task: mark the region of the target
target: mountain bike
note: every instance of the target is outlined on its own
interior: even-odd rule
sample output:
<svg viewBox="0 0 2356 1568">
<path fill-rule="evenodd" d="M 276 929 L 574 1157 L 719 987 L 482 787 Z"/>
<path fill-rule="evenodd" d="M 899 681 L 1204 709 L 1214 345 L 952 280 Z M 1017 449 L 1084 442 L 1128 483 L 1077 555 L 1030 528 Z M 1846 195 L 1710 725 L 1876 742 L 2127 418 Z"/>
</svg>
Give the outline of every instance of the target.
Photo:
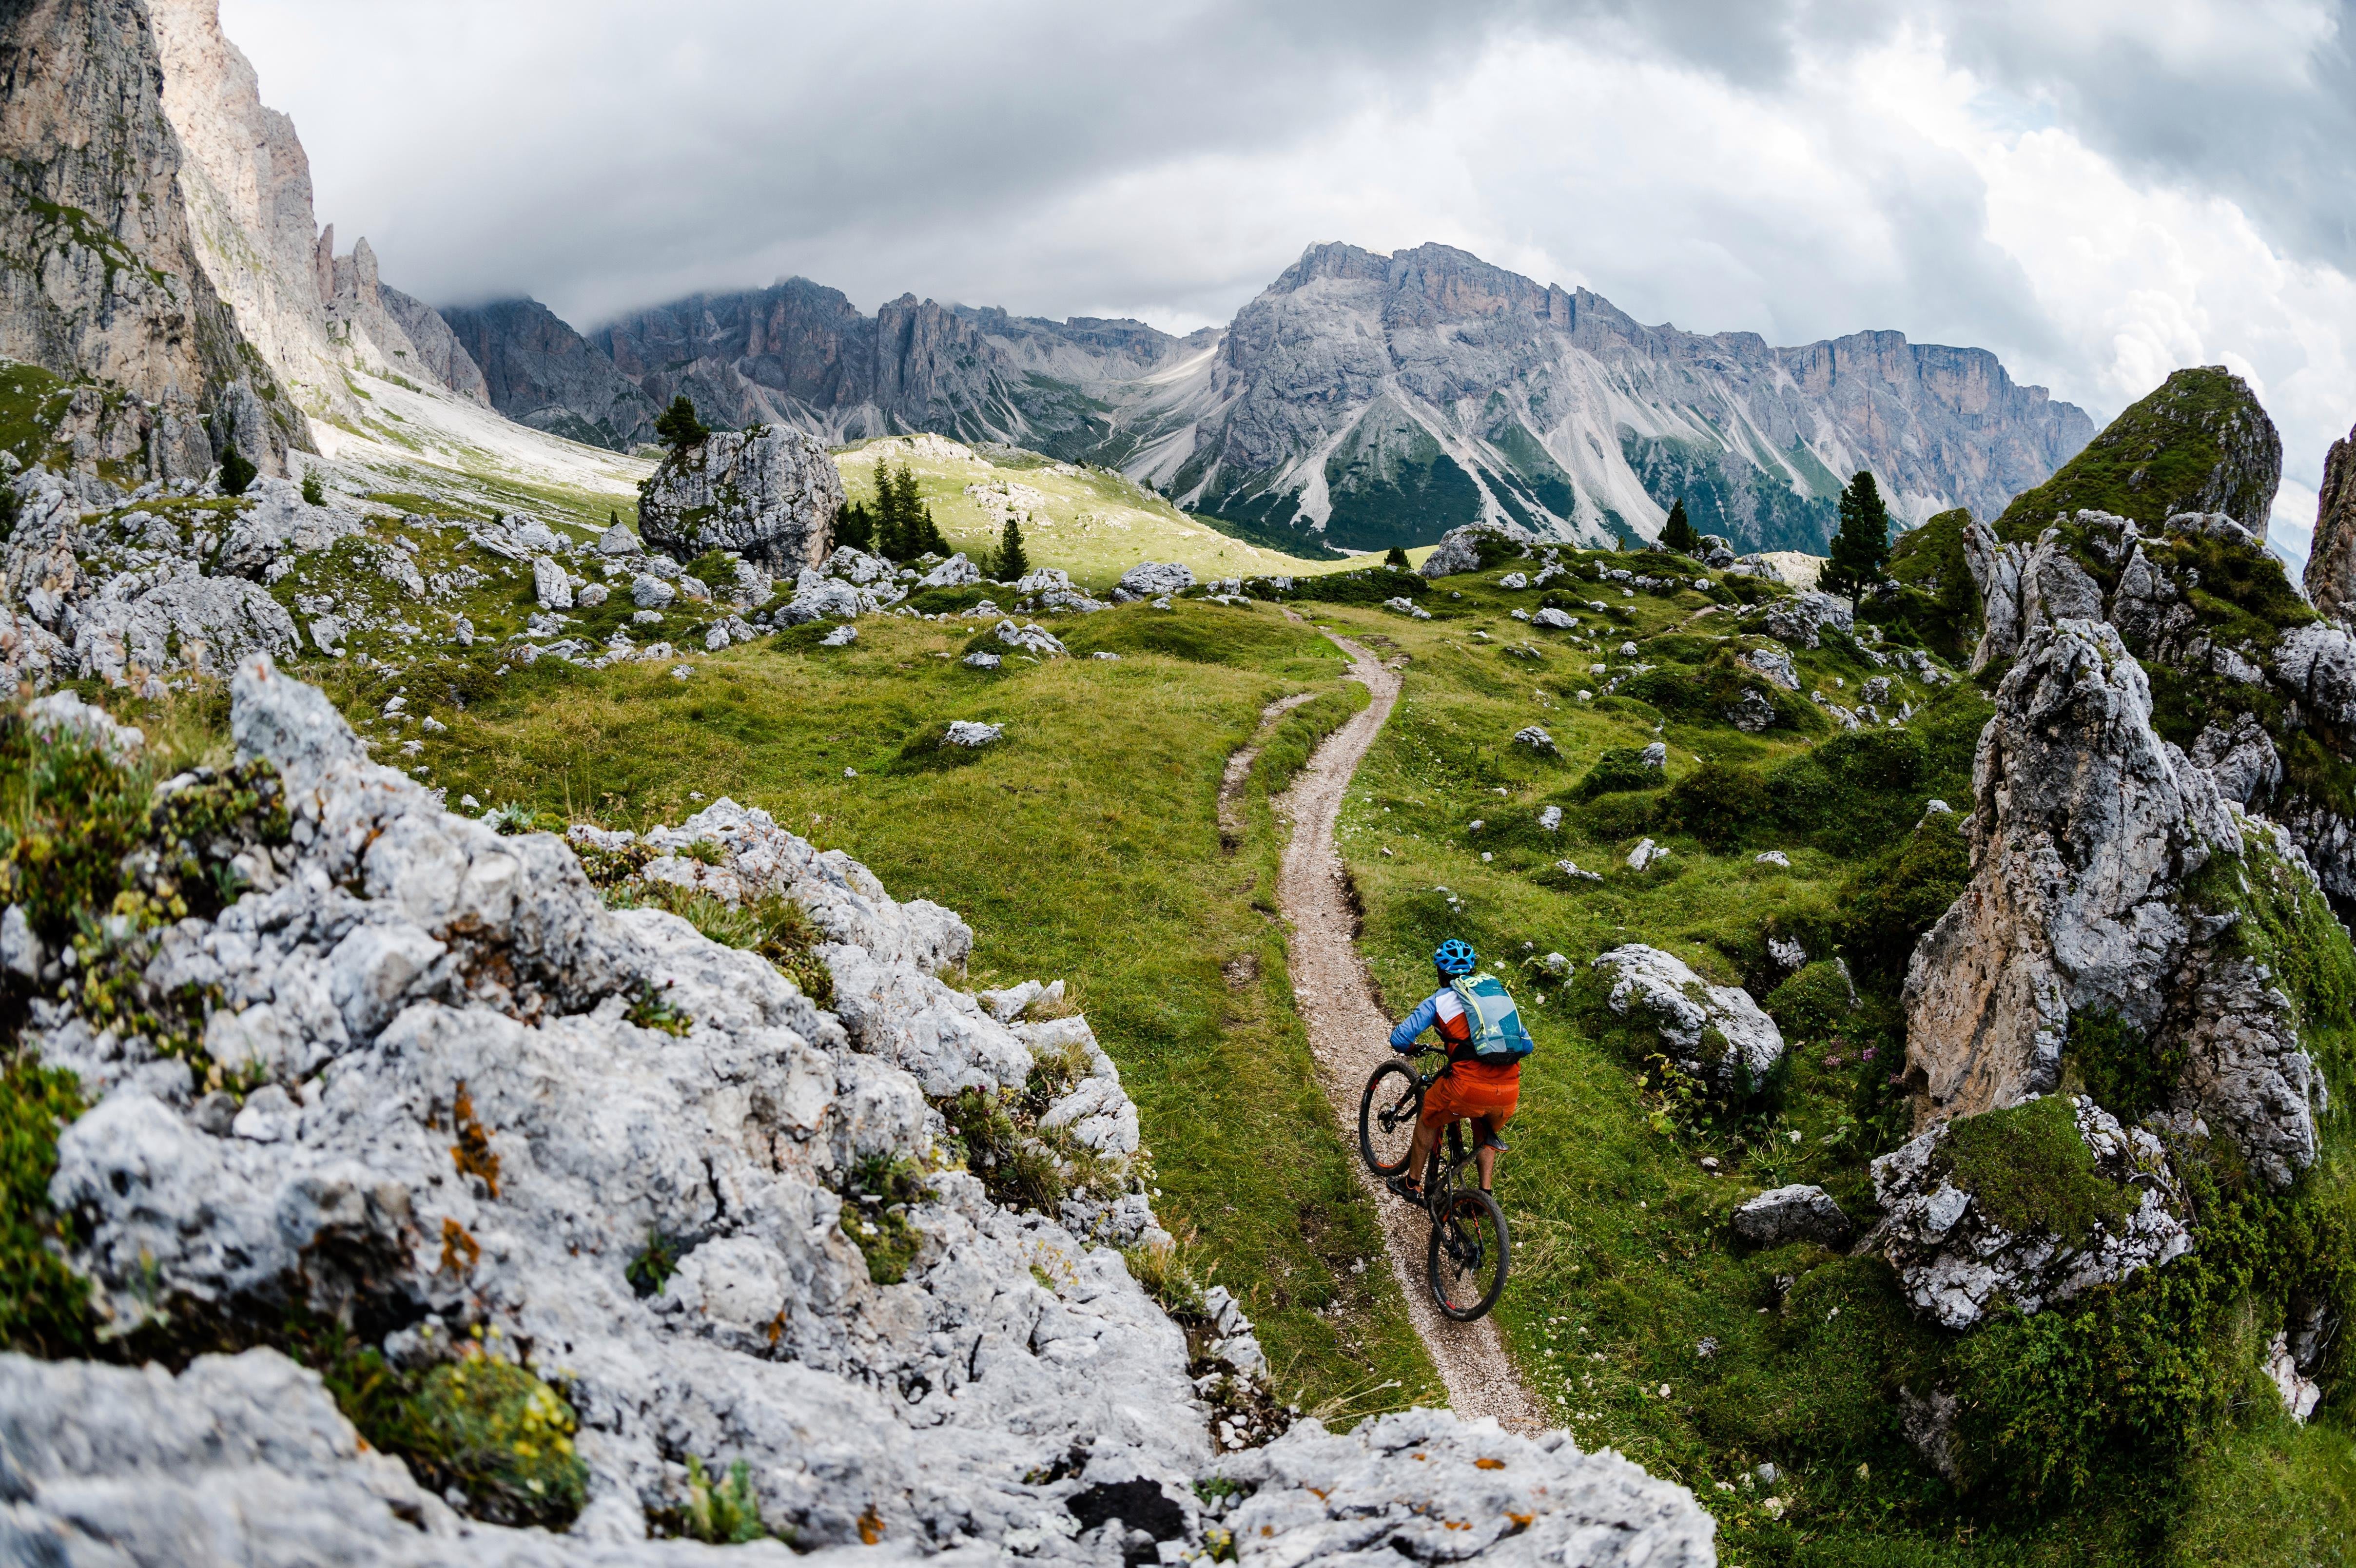
<svg viewBox="0 0 2356 1568">
<path fill-rule="evenodd" d="M 1489 1312 L 1502 1293 L 1509 1267 L 1510 1243 L 1505 1213 L 1491 1194 L 1480 1189 L 1475 1162 L 1479 1136 L 1462 1119 L 1447 1125 L 1443 1138 L 1435 1138 L 1423 1176 L 1420 1206 L 1431 1221 L 1426 1267 L 1435 1302 L 1444 1316 L 1460 1322 L 1476 1319 Z M 1406 1171 L 1425 1093 L 1447 1066 L 1444 1051 L 1427 1045 L 1408 1058 L 1386 1061 L 1369 1077 L 1360 1103 L 1359 1136 L 1362 1156 L 1374 1173 L 1387 1179 Z M 1428 1072 L 1413 1064 L 1428 1057 L 1440 1057 L 1439 1066 Z"/>
</svg>

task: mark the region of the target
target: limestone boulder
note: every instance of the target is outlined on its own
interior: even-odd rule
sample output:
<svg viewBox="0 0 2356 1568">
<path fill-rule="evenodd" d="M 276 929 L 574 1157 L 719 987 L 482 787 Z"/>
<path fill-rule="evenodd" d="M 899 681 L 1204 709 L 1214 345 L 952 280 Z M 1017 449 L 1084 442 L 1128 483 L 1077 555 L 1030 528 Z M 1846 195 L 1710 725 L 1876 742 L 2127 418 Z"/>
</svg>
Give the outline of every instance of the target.
<svg viewBox="0 0 2356 1568">
<path fill-rule="evenodd" d="M 1846 634 L 1854 630 L 1854 603 L 1849 600 L 1811 588 L 1768 604 L 1764 622 L 1770 635 L 1786 645 L 1799 645 L 1813 649 L 1821 646 L 1822 634 L 1828 629 Z"/>
<path fill-rule="evenodd" d="M 683 561 L 714 549 L 734 551 L 776 576 L 789 576 L 825 559 L 831 548 L 833 524 L 845 498 L 838 472 L 821 442 L 805 432 L 779 425 L 763 425 L 750 431 L 715 431 L 698 445 L 669 455 L 646 483 L 639 507 L 639 531 L 647 544 Z"/>
<path fill-rule="evenodd" d="M 1484 535 L 1511 546 L 1517 556 L 1531 556 L 1540 542 L 1537 535 L 1511 522 L 1484 520 L 1448 530 L 1419 569 L 1425 578 L 1431 579 L 1479 570 L 1481 563 L 1478 541 Z"/>
<path fill-rule="evenodd" d="M 1761 1082 L 1783 1057 L 1785 1044 L 1775 1023 L 1740 987 L 1710 985 L 1674 955 L 1642 944 L 1631 944 L 1604 952 L 1590 965 L 1606 1009 L 1635 1027 L 1655 1033 L 1670 1057 L 1688 1072 L 1731 1088 Z"/>
<path fill-rule="evenodd" d="M 1802 1240 L 1836 1247 L 1845 1245 L 1855 1234 L 1855 1226 L 1844 1211 L 1821 1187 L 1811 1184 L 1792 1184 L 1759 1194 L 1735 1209 L 1730 1223 L 1738 1236 L 1756 1246 L 1770 1247 Z"/>
<path fill-rule="evenodd" d="M 2001 687 L 1976 762 L 1972 881 L 1916 948 L 1905 985 L 1909 1072 L 1918 1087 L 1918 1125 L 2010 1105 L 2059 1088 L 2063 1052 L 2089 1019 L 2185 1064 L 2169 1104 L 2233 1138 L 2269 1180 L 2284 1182 L 2314 1159 L 2322 1085 L 2301 1039 L 2298 1009 L 2272 966 L 2227 936 L 2246 915 L 2213 891 L 2228 887 L 2288 918 L 2321 892 L 2289 834 L 2238 814 L 2209 773 L 2152 731 L 2147 678 L 2108 623 L 2071 619 L 2032 629 Z M 2199 876 L 2219 859 L 2229 868 L 2224 878 Z"/>
<path fill-rule="evenodd" d="M 1122 574 L 1112 595 L 1115 603 L 1128 603 L 1179 593 L 1195 585 L 1196 580 L 1192 569 L 1183 564 L 1144 561 L 1130 568 Z"/>
</svg>

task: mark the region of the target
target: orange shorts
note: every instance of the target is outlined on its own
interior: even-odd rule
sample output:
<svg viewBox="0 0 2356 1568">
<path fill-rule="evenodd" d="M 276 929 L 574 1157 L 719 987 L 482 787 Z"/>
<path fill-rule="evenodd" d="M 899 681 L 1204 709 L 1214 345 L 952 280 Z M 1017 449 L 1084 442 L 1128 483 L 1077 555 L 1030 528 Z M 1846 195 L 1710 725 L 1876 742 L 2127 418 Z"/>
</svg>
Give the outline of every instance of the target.
<svg viewBox="0 0 2356 1568">
<path fill-rule="evenodd" d="M 1459 1061 L 1430 1086 L 1425 1094 L 1419 1123 L 1427 1129 L 1437 1128 L 1460 1118 L 1478 1118 L 1494 1133 L 1514 1115 L 1517 1105 L 1520 1069 L 1519 1061 L 1495 1064 Z"/>
</svg>

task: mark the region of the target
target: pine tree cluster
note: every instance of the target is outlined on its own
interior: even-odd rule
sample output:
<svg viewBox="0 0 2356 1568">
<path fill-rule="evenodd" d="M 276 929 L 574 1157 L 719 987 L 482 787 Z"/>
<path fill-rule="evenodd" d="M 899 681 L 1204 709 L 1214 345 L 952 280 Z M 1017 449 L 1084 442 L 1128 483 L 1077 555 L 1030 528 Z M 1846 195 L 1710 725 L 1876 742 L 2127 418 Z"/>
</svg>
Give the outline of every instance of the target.
<svg viewBox="0 0 2356 1568">
<path fill-rule="evenodd" d="M 947 557 L 950 550 L 926 503 L 919 496 L 915 479 L 905 463 L 894 472 L 880 458 L 874 467 L 876 500 L 873 507 L 856 500 L 846 504 L 837 517 L 833 538 L 836 544 L 872 552 L 899 563 L 930 553 Z"/>
</svg>

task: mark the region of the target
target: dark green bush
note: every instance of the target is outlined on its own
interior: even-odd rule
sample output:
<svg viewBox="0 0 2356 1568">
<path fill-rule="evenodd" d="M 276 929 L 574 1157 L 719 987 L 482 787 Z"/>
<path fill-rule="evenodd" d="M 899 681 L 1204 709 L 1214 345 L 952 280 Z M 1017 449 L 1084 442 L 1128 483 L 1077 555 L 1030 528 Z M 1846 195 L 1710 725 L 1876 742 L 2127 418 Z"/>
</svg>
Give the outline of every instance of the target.
<svg viewBox="0 0 2356 1568">
<path fill-rule="evenodd" d="M 1725 853 L 1741 845 L 1768 817 L 1768 795 L 1764 783 L 1754 770 L 1711 760 L 1671 786 L 1663 801 L 1660 822 L 1666 830 L 1690 835 L 1714 852 Z"/>
<path fill-rule="evenodd" d="M 1665 770 L 1644 764 L 1642 749 L 1627 747 L 1610 747 L 1601 752 L 1573 790 L 1573 799 L 1585 803 L 1603 794 L 1659 788 L 1665 782 Z"/>
<path fill-rule="evenodd" d="M 55 1171 L 58 1135 L 83 1110 L 78 1082 L 71 1073 L 19 1059 L 0 1073 L 0 1347 L 51 1357 L 79 1350 L 87 1343 L 91 1325 L 86 1286 L 49 1248 L 67 1236 L 68 1221 L 49 1208 L 47 1187 Z"/>
<path fill-rule="evenodd" d="M 1917 943 L 1963 891 L 1970 878 L 1970 846 L 1953 816 L 1932 816 L 1903 840 L 1863 866 L 1845 881 L 1839 894 L 1835 935 L 1859 985 L 1893 992 L 1901 982 Z"/>
<path fill-rule="evenodd" d="M 1849 982 L 1838 965 L 1826 959 L 1807 964 L 1766 996 L 1762 1005 L 1790 1043 L 1827 1038 L 1855 1013 L 1855 1000 Z"/>
</svg>

